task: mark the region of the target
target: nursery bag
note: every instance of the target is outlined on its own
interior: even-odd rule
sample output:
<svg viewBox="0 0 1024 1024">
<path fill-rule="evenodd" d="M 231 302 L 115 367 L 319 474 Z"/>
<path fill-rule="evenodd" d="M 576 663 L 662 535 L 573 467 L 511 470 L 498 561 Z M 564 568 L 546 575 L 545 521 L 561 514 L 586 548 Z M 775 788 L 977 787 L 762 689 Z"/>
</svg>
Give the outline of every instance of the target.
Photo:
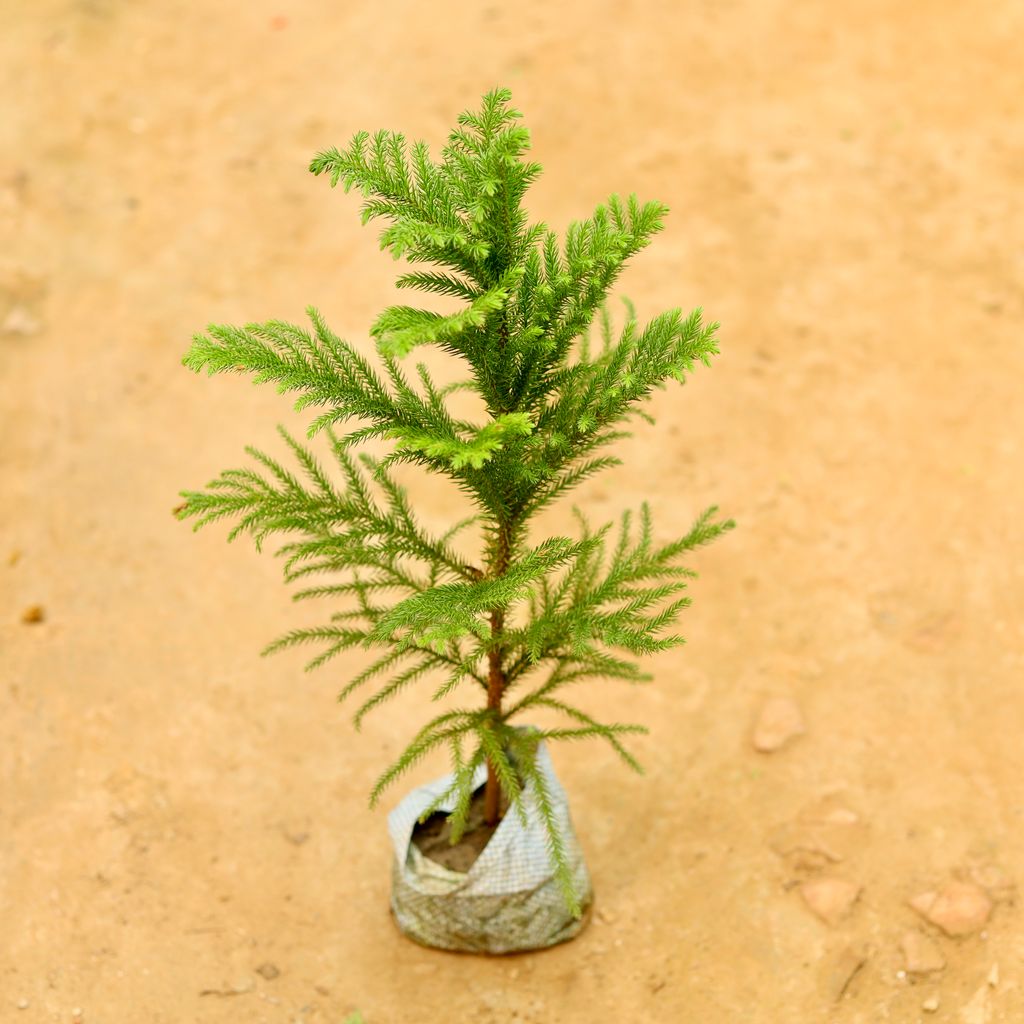
<svg viewBox="0 0 1024 1024">
<path fill-rule="evenodd" d="M 572 824 L 566 795 L 556 776 L 543 741 L 537 746 L 536 765 L 545 781 L 583 914 L 578 919 L 572 915 L 556 880 L 544 822 L 537 807 L 533 784 L 527 782 L 522 794 L 526 825 L 513 807 L 508 810 L 477 860 L 466 873 L 451 870 L 424 856 L 411 839 L 418 818 L 454 781 L 451 773 L 411 791 L 389 815 L 388 826 L 394 849 L 391 907 L 401 932 L 424 945 L 445 949 L 487 953 L 506 953 L 547 947 L 572 938 L 583 928 L 593 896 L 589 874 Z M 473 776 L 474 791 L 485 782 L 487 769 L 482 763 Z M 457 799 L 454 793 L 436 809 L 447 813 L 453 811 Z"/>
</svg>

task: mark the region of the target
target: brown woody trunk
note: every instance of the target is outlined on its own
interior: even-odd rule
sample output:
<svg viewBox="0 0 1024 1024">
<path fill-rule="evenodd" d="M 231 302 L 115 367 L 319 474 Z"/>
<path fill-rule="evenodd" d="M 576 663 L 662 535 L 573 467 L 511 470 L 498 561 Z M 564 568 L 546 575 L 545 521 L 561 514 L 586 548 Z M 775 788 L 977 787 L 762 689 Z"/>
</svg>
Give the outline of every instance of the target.
<svg viewBox="0 0 1024 1024">
<path fill-rule="evenodd" d="M 504 651 L 497 642 L 488 655 L 489 667 L 487 701 L 487 708 L 500 716 L 502 696 L 506 683 L 506 676 L 502 663 Z M 500 786 L 493 762 L 488 757 L 487 764 L 487 780 L 485 790 L 484 817 L 487 825 L 496 825 L 500 817 Z M 508 533 L 502 529 L 497 555 L 492 568 L 492 576 L 500 576 L 507 570 L 509 557 Z M 492 641 L 498 641 L 503 630 L 504 620 L 504 611 L 501 607 L 492 609 L 490 620 Z"/>
</svg>

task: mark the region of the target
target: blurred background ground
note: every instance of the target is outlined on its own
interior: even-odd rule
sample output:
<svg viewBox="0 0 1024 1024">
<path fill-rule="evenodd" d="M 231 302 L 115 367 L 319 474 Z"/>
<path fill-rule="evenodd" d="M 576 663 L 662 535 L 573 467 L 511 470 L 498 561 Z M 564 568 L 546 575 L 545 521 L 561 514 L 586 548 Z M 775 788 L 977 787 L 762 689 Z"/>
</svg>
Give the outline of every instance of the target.
<svg viewBox="0 0 1024 1024">
<path fill-rule="evenodd" d="M 0 686 L 0 1021 L 337 1023 L 358 1006 L 369 1024 L 536 1022 L 1018 1021 L 1024 1016 L 1024 923 L 1014 901 L 1024 855 L 1022 467 L 1024 76 L 1019 58 L 1024 9 L 1019 3 L 595 2 L 517 4 L 4 0 L 0 5 Z M 586 699 L 595 712 L 647 721 L 653 733 L 634 745 L 649 774 L 632 778 L 601 748 L 555 750 L 598 890 L 598 916 L 579 940 L 545 953 L 486 961 L 423 950 L 400 938 L 388 917 L 389 853 L 383 813 L 366 810 L 368 785 L 419 720 L 423 694 L 410 693 L 355 734 L 334 699 L 352 664 L 303 675 L 301 653 L 261 661 L 262 643 L 327 611 L 291 603 L 274 559 L 172 520 L 178 492 L 242 462 L 245 443 L 275 447 L 274 423 L 300 424 L 285 400 L 240 378 L 199 379 L 179 365 L 190 335 L 210 321 L 299 320 L 313 302 L 341 335 L 364 346 L 372 317 L 393 298 L 395 266 L 358 222 L 357 203 L 305 172 L 311 154 L 364 128 L 394 127 L 439 149 L 456 114 L 497 83 L 511 86 L 546 172 L 528 197 L 531 212 L 560 229 L 617 190 L 668 202 L 667 228 L 621 281 L 643 316 L 698 304 L 722 323 L 720 359 L 652 403 L 658 422 L 618 448 L 626 463 L 575 493 L 596 523 L 650 498 L 659 537 L 676 536 L 713 501 L 739 528 L 697 556 L 685 647 L 651 662 L 658 681 L 637 693 L 599 683 Z M 994 907 L 951 939 L 907 903 L 958 878 Z M 750 730 L 769 697 L 795 700 L 806 731 L 772 754 L 753 750 Z M 426 524 L 440 529 L 466 513 L 458 493 L 419 477 L 409 481 Z M 908 975 L 907 932 L 920 936 L 945 967 Z M 568 502 L 545 525 L 572 532 Z M 442 771 L 442 760 L 423 765 L 410 783 Z"/>
</svg>

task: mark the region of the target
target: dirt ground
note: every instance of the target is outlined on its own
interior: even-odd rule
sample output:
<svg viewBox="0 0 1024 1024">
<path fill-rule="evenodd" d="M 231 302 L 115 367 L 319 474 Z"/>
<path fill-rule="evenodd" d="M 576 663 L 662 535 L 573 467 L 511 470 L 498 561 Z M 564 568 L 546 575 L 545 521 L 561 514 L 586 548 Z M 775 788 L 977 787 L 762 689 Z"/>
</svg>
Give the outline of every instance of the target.
<svg viewBox="0 0 1024 1024">
<path fill-rule="evenodd" d="M 4 0 L 0 4 L 0 647 L 0 1022 L 338 1024 L 358 1008 L 368 1024 L 655 1022 L 1007 1022 L 1024 1020 L 1024 925 L 1013 885 L 1024 882 L 1023 350 L 1024 8 L 1017 2 L 778 3 L 767 0 L 485 4 Z M 640 691 L 602 682 L 584 700 L 596 712 L 652 726 L 634 747 L 649 774 L 634 778 L 603 747 L 554 750 L 596 884 L 598 914 L 580 939 L 549 952 L 492 960 L 429 952 L 401 938 L 388 916 L 389 855 L 384 812 L 365 807 L 370 782 L 420 720 L 424 693 L 411 692 L 355 732 L 334 697 L 359 660 L 306 676 L 301 652 L 260 660 L 260 646 L 288 628 L 325 620 L 330 608 L 292 603 L 274 558 L 172 519 L 178 493 L 244 461 L 245 443 L 276 449 L 275 424 L 303 425 L 285 398 L 240 378 L 198 378 L 179 364 L 191 334 L 209 323 L 301 318 L 312 302 L 343 337 L 367 346 L 371 320 L 394 296 L 395 265 L 358 221 L 357 202 L 305 172 L 311 154 L 364 128 L 395 127 L 439 147 L 458 113 L 496 83 L 511 86 L 546 172 L 530 194 L 530 211 L 560 229 L 617 190 L 669 203 L 667 227 L 621 281 L 643 316 L 698 304 L 721 323 L 721 357 L 651 405 L 658 422 L 618 448 L 626 463 L 575 493 L 598 524 L 649 497 L 659 537 L 677 536 L 712 501 L 739 527 L 696 557 L 686 646 L 650 662 L 658 680 Z M 979 880 L 995 904 L 988 920 L 955 939 L 925 921 L 907 901 L 958 879 Z M 766 698 L 796 700 L 806 731 L 774 754 L 754 751 L 750 731 Z M 458 492 L 418 476 L 407 481 L 429 528 L 468 514 Z M 832 925 L 810 911 L 807 882 L 848 881 L 859 897 Z M 935 944 L 945 968 L 908 975 L 900 944 L 908 930 Z M 552 533 L 574 531 L 568 501 L 543 520 Z M 423 782 L 445 768 L 438 758 L 408 780 Z"/>
</svg>

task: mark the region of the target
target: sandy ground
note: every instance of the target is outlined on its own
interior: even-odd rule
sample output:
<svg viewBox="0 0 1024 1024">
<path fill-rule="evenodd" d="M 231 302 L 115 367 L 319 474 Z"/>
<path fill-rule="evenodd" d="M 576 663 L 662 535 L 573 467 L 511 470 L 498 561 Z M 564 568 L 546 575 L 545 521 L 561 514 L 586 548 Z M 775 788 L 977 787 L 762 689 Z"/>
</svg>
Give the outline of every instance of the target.
<svg viewBox="0 0 1024 1024">
<path fill-rule="evenodd" d="M 338 1023 L 358 1007 L 369 1024 L 473 1022 L 991 1022 L 1024 1020 L 1024 927 L 1012 883 L 1024 882 L 1022 474 L 1024 66 L 1018 63 L 1024 8 L 1018 2 L 785 4 L 761 0 L 490 5 L 42 0 L 0 3 L 0 415 L 0 1021 Z M 658 422 L 619 447 L 627 465 L 576 492 L 597 523 L 650 498 L 660 538 L 676 535 L 713 500 L 740 525 L 690 563 L 701 573 L 682 623 L 689 645 L 651 663 L 658 681 L 640 692 L 597 684 L 587 706 L 654 727 L 636 746 L 649 777 L 633 778 L 602 747 L 554 751 L 597 886 L 599 915 L 578 941 L 542 954 L 485 961 L 422 950 L 400 937 L 387 914 L 389 851 L 382 814 L 365 808 L 370 781 L 420 719 L 423 694 L 411 693 L 354 734 L 334 696 L 357 662 L 304 676 L 301 655 L 259 659 L 261 645 L 291 626 L 324 620 L 329 609 L 292 604 L 273 557 L 173 521 L 177 493 L 243 461 L 247 442 L 275 449 L 274 423 L 302 425 L 285 400 L 240 378 L 199 379 L 179 365 L 191 334 L 208 323 L 301 317 L 314 302 L 343 336 L 366 345 L 368 324 L 392 297 L 395 266 L 358 222 L 356 202 L 305 172 L 309 156 L 363 128 L 394 127 L 439 146 L 456 114 L 496 83 L 512 87 L 547 173 L 531 192 L 530 210 L 560 228 L 617 190 L 669 202 L 668 227 L 621 282 L 644 314 L 700 304 L 722 323 L 722 356 L 684 388 L 656 394 Z M 964 938 L 947 938 L 907 905 L 916 894 L 974 875 L 997 900 L 989 921 Z M 771 695 L 797 700 L 807 732 L 772 755 L 751 749 L 751 724 Z M 830 926 L 810 912 L 800 885 L 837 877 L 861 889 L 849 913 Z M 438 529 L 467 512 L 456 491 L 412 478 L 424 523 Z M 909 929 L 934 940 L 947 966 L 924 978 L 906 975 L 899 941 Z M 841 812 L 823 826 L 794 825 L 828 796 Z M 568 502 L 544 521 L 553 533 L 573 530 Z"/>
</svg>

